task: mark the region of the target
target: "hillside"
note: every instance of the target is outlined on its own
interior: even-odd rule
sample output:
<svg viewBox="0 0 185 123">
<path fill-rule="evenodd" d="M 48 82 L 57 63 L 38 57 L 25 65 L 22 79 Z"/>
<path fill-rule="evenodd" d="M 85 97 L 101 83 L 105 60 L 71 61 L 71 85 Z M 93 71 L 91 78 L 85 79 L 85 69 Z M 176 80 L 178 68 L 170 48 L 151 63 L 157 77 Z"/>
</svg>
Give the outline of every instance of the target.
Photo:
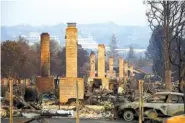
<svg viewBox="0 0 185 123">
<path fill-rule="evenodd" d="M 131 44 L 136 48 L 146 48 L 148 44 L 151 33 L 150 28 L 147 26 L 123 26 L 117 25 L 113 23 L 98 23 L 96 24 L 81 24 L 77 25 L 79 34 L 80 35 L 83 37 L 87 37 L 89 34 L 93 36 L 94 40 L 98 43 L 104 43 L 105 45 L 109 45 L 109 42 L 111 38 L 112 33 L 115 33 L 116 37 L 118 41 L 118 47 L 123 48 L 127 47 Z M 50 33 L 50 35 L 58 36 L 61 42 L 64 42 L 64 39 L 66 24 L 61 23 L 56 25 L 50 26 L 42 25 L 44 26 L 34 26 L 26 25 L 6 26 L 1 26 L 1 35 L 2 41 L 7 40 L 13 40 L 20 35 L 27 35 L 31 32 L 35 32 L 39 33 L 46 32 Z"/>
</svg>

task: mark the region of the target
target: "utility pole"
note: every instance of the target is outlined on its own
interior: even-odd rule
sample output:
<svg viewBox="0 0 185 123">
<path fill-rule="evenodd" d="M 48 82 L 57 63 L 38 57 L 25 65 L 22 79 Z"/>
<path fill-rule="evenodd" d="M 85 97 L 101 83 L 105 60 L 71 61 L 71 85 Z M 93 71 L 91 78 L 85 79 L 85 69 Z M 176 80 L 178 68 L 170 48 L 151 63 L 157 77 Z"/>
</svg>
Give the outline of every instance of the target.
<svg viewBox="0 0 185 123">
<path fill-rule="evenodd" d="M 9 123 L 13 123 L 13 82 L 11 77 L 9 80 L 9 87 L 10 91 L 9 96 L 9 105 L 10 107 L 9 106 L 10 110 L 10 114 Z"/>
<path fill-rule="evenodd" d="M 78 81 L 76 81 L 76 123 L 79 123 L 79 103 L 78 90 Z"/>
</svg>

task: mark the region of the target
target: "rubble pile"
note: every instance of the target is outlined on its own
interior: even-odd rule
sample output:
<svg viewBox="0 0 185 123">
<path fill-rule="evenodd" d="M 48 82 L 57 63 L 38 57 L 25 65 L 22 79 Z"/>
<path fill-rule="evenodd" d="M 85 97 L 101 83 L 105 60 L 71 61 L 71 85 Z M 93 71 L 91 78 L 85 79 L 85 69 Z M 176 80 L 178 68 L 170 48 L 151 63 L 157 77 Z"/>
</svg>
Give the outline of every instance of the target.
<svg viewBox="0 0 185 123">
<path fill-rule="evenodd" d="M 117 104 L 128 104 L 139 100 L 139 95 L 138 86 L 136 81 L 128 80 L 124 81 L 122 81 L 118 82 L 119 86 L 122 89 L 119 94 L 119 87 L 116 94 L 114 90 L 115 89 L 94 88 L 86 88 L 85 93 L 85 99 L 84 100 L 80 100 L 79 113 L 80 118 L 90 118 L 94 119 L 105 118 L 109 118 L 114 119 L 118 110 L 115 111 L 116 108 L 115 108 Z M 72 98 L 68 100 L 68 103 L 64 104 L 59 103 L 57 92 L 50 92 L 39 94 L 37 94 L 35 88 L 33 87 L 26 88 L 18 86 L 14 86 L 14 93 L 13 97 L 14 103 L 14 116 L 23 116 L 29 118 L 33 118 L 36 116 L 44 116 L 43 114 L 47 115 L 48 116 L 62 116 L 62 113 L 66 111 L 73 111 L 72 117 L 76 117 L 76 99 Z M 164 87 L 162 83 L 151 83 L 148 82 L 144 83 L 144 98 L 149 97 L 153 94 L 158 91 L 162 91 Z M 1 99 L 3 105 L 3 109 L 1 109 L 0 114 L 1 112 L 1 117 L 5 117 L 9 115 L 9 91 L 4 91 L 3 95 L 4 95 L 3 99 Z M 178 87 L 177 83 L 176 85 L 173 85 L 174 89 Z M 5 88 L 3 88 L 7 90 L 9 89 Z"/>
<path fill-rule="evenodd" d="M 80 109 L 79 113 L 81 118 L 100 118 L 101 117 L 100 112 L 101 111 L 97 111 L 91 108 L 89 108 L 85 106 L 86 107 L 82 107 L 84 108 Z"/>
<path fill-rule="evenodd" d="M 104 105 L 106 106 L 97 106 L 99 105 L 93 106 L 91 106 L 87 107 L 89 106 L 84 106 L 84 107 L 80 109 L 79 114 L 80 114 L 80 118 L 110 118 L 114 116 L 112 110 L 112 105 L 107 103 L 107 104 Z"/>
<path fill-rule="evenodd" d="M 92 92 L 88 91 L 87 96 L 88 96 L 86 102 L 85 100 L 85 104 L 96 105 L 103 105 L 104 103 L 104 101 L 108 101 L 114 103 L 116 102 L 116 97 L 112 91 L 103 89 L 97 89 Z"/>
<path fill-rule="evenodd" d="M 103 89 L 93 89 L 95 90 L 91 91 L 88 90 L 86 94 L 87 100 L 85 100 L 85 106 L 79 106 L 81 107 L 80 109 L 80 113 L 79 113 L 81 118 L 108 118 L 113 117 L 113 115 L 112 111 L 114 107 L 114 103 L 116 102 L 116 97 L 114 93 L 112 92 L 114 91 Z"/>
</svg>

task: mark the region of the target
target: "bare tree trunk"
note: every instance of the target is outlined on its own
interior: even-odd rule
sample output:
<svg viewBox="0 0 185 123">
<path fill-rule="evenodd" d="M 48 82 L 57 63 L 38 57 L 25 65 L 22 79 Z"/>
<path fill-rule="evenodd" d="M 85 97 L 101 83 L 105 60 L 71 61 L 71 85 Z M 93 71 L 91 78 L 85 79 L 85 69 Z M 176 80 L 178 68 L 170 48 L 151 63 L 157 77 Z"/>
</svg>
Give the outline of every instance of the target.
<svg viewBox="0 0 185 123">
<path fill-rule="evenodd" d="M 172 90 L 171 81 L 171 64 L 169 58 L 169 53 L 168 49 L 169 45 L 169 1 L 165 2 L 167 1 L 164 1 L 165 4 L 164 9 L 164 37 L 165 35 L 164 40 L 164 60 L 165 64 L 164 62 L 165 70 L 165 75 L 164 79 L 165 83 L 165 88 L 168 90 Z"/>
<path fill-rule="evenodd" d="M 178 74 L 179 84 L 178 88 L 179 92 L 182 92 L 182 88 L 180 87 L 182 86 L 181 83 L 182 83 L 181 80 L 182 82 L 181 77 L 181 69 L 179 64 L 178 69 Z M 179 60 L 180 62 L 180 59 Z"/>
<path fill-rule="evenodd" d="M 179 86 L 180 90 L 179 88 L 180 92 L 184 92 L 185 90 L 184 91 L 185 87 L 184 89 L 185 84 L 183 78 L 184 80 L 185 72 L 185 67 L 183 67 L 181 73 L 179 80 L 179 84 L 180 88 Z"/>
<path fill-rule="evenodd" d="M 177 40 L 178 46 L 178 50 L 179 56 L 178 54 L 179 58 L 178 69 L 178 74 L 179 84 L 178 88 L 179 92 L 182 92 L 183 94 L 183 86 L 181 74 L 181 68 L 182 64 L 181 59 L 181 44 L 180 40 L 182 40 L 178 38 Z"/>
</svg>

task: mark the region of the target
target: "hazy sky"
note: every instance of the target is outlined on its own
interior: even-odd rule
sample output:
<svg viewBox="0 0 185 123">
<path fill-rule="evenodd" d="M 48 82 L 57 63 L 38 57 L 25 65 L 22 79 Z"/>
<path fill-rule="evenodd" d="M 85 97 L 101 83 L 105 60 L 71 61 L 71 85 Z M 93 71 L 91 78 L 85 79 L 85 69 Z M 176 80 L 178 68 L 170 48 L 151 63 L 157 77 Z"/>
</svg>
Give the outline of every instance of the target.
<svg viewBox="0 0 185 123">
<path fill-rule="evenodd" d="M 29 25 L 52 25 L 60 23 L 73 22 L 77 22 L 78 24 L 95 23 L 108 22 L 112 22 L 121 25 L 146 25 L 148 24 L 145 16 L 145 11 L 146 7 L 143 4 L 142 0 L 1 0 L 1 24 L 4 25 L 31 24 Z"/>
</svg>

